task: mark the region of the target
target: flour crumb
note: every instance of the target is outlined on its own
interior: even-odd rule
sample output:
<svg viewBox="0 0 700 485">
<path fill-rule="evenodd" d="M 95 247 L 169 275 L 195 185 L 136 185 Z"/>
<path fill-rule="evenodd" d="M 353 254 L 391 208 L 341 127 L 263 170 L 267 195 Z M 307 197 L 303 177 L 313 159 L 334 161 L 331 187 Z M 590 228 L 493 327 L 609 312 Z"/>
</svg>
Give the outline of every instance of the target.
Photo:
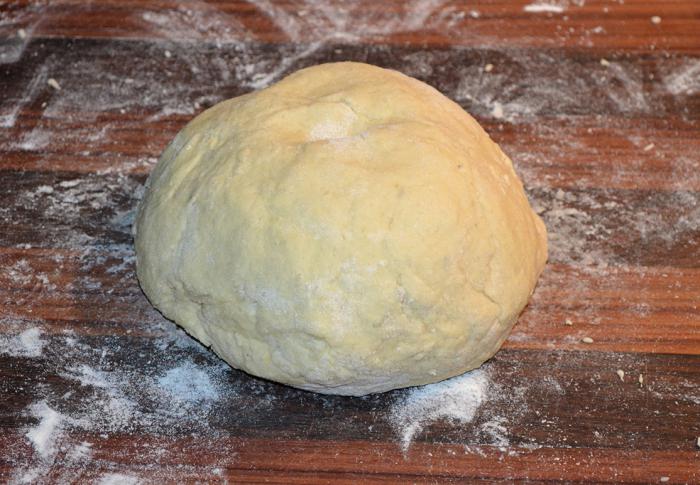
<svg viewBox="0 0 700 485">
<path fill-rule="evenodd" d="M 655 146 L 655 144 L 653 143 L 648 143 L 642 150 L 646 152 L 652 150 Z"/>
<path fill-rule="evenodd" d="M 590 337 L 583 337 L 581 340 L 582 342 L 586 344 L 590 344 L 594 342 L 594 340 Z"/>
<path fill-rule="evenodd" d="M 640 385 L 640 387 L 643 386 L 644 380 L 643 375 L 641 374 L 639 374 L 638 381 Z"/>
<path fill-rule="evenodd" d="M 490 63 L 489 63 L 484 66 L 484 72 L 486 72 L 488 73 L 492 71 L 494 67 L 494 65 Z"/>
<path fill-rule="evenodd" d="M 601 58 L 600 60 L 600 64 L 605 67 L 606 67 L 610 66 L 610 62 L 606 59 L 605 58 Z"/>
<path fill-rule="evenodd" d="M 573 326 L 573 323 L 571 319 L 567 318 L 566 317 L 564 324 L 564 325 L 569 326 Z"/>
<path fill-rule="evenodd" d="M 54 89 L 58 91 L 62 90 L 61 89 L 61 87 L 57 80 L 53 78 L 49 78 L 47 81 L 47 84 Z"/>
<path fill-rule="evenodd" d="M 23 40 L 26 39 L 27 35 L 26 30 L 22 28 L 20 28 L 19 30 L 18 28 L 17 35 L 18 37 Z"/>
<path fill-rule="evenodd" d="M 494 118 L 498 119 L 502 119 L 504 115 L 503 107 L 501 103 L 499 102 L 494 102 L 491 113 Z"/>
<path fill-rule="evenodd" d="M 619 378 L 623 383 L 624 381 L 625 373 L 622 369 L 618 369 L 616 372 Z"/>
<path fill-rule="evenodd" d="M 559 4 L 555 3 L 550 3 L 542 1 L 537 1 L 527 5 L 523 9 L 524 11 L 530 13 L 562 13 L 565 9 L 564 5 Z"/>
<path fill-rule="evenodd" d="M 35 194 L 39 195 L 46 194 L 51 194 L 54 192 L 54 188 L 52 186 L 46 185 L 41 185 L 35 190 Z"/>
<path fill-rule="evenodd" d="M 164 56 L 167 58 L 171 58 L 172 56 L 171 52 L 169 50 L 165 50 L 164 52 Z"/>
<path fill-rule="evenodd" d="M 58 185 L 63 188 L 70 188 L 78 186 L 81 182 L 81 179 L 72 179 L 74 180 L 69 180 L 60 182 Z"/>
<path fill-rule="evenodd" d="M 389 418 L 401 440 L 402 451 L 407 452 L 415 436 L 431 423 L 441 420 L 446 420 L 456 424 L 465 424 L 471 422 L 480 406 L 485 399 L 490 385 L 490 380 L 486 372 L 480 368 L 471 372 L 438 383 L 410 389 L 393 404 L 389 412 Z"/>
<path fill-rule="evenodd" d="M 652 24 L 658 25 L 659 24 L 660 24 L 662 20 L 660 16 L 652 16 L 650 20 Z"/>
</svg>

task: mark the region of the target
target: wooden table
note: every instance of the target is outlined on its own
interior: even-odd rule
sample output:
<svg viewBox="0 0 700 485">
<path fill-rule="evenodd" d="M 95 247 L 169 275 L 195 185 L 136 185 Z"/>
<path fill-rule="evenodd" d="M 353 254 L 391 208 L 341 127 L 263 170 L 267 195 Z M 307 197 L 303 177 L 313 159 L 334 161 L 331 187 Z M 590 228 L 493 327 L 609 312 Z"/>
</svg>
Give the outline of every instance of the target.
<svg viewBox="0 0 700 485">
<path fill-rule="evenodd" d="M 358 483 L 523 481 L 700 483 L 700 58 L 700 2 L 632 0 L 348 1 L 56 1 L 0 1 L 0 482 L 184 483 L 189 482 Z M 475 116 L 511 157 L 550 233 L 550 259 L 531 302 L 502 350 L 481 370 L 481 395 L 464 394 L 464 384 L 354 398 L 320 396 L 252 378 L 228 367 L 151 308 L 136 281 L 130 225 L 147 176 L 165 145 L 193 115 L 221 100 L 262 87 L 305 65 L 353 59 L 396 69 L 432 84 Z"/>
</svg>

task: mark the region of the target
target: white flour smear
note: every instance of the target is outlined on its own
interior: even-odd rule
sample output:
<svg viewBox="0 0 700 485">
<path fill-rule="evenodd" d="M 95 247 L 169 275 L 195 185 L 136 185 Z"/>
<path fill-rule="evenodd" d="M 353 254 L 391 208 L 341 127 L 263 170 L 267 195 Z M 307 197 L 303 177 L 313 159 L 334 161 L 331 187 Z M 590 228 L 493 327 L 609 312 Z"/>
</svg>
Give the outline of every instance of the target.
<svg viewBox="0 0 700 485">
<path fill-rule="evenodd" d="M 42 356 L 44 341 L 42 338 L 42 330 L 38 327 L 31 327 L 16 335 L 8 334 L 4 334 L 0 335 L 0 355 L 6 355 L 12 357 L 25 357 L 36 358 Z"/>
<path fill-rule="evenodd" d="M 31 445 L 36 455 L 35 459 L 30 462 L 26 459 L 19 462 L 14 468 L 9 483 L 16 484 L 27 484 L 43 482 L 53 468 L 54 463 L 60 459 L 62 471 L 56 479 L 61 483 L 73 483 L 80 477 L 79 469 L 92 459 L 91 443 L 83 441 L 70 440 L 67 436 L 67 429 L 75 424 L 74 420 L 49 405 L 44 399 L 29 406 L 28 413 L 37 423 L 24 431 L 24 437 Z M 11 458 L 16 451 L 10 449 L 5 456 Z"/>
<path fill-rule="evenodd" d="M 669 93 L 676 95 L 692 95 L 700 92 L 700 59 L 687 61 L 664 75 L 664 81 L 665 86 Z"/>
<path fill-rule="evenodd" d="M 65 418 L 60 414 L 48 406 L 44 400 L 30 407 L 33 417 L 39 419 L 39 424 L 35 427 L 30 429 L 26 432 L 26 436 L 42 459 L 47 459 L 54 456 L 57 450 L 57 438 L 60 434 Z"/>
<path fill-rule="evenodd" d="M 399 440 L 402 451 L 406 454 L 415 440 L 423 433 L 439 433 L 431 430 L 432 425 L 446 426 L 449 434 L 459 431 L 459 435 L 471 437 L 460 442 L 467 453 L 479 453 L 482 446 L 493 447 L 503 452 L 517 453 L 510 449 L 512 433 L 508 428 L 510 422 L 523 421 L 523 416 L 531 412 L 527 395 L 563 395 L 564 391 L 559 383 L 553 378 L 539 382 L 531 383 L 506 384 L 501 380 L 509 378 L 505 375 L 495 378 L 492 363 L 486 363 L 477 369 L 438 383 L 399 391 L 386 416 Z M 538 448 L 541 444 L 532 441 L 518 444 L 527 448 Z M 510 371 L 517 373 L 519 364 L 515 362 Z"/>
<path fill-rule="evenodd" d="M 415 436 L 431 423 L 442 420 L 447 421 L 455 425 L 466 425 L 474 418 L 476 412 L 487 397 L 490 383 L 487 373 L 483 370 L 478 369 L 471 372 L 438 383 L 411 389 L 394 403 L 390 411 L 390 419 L 401 439 L 401 445 L 404 452 L 408 450 Z"/>
</svg>

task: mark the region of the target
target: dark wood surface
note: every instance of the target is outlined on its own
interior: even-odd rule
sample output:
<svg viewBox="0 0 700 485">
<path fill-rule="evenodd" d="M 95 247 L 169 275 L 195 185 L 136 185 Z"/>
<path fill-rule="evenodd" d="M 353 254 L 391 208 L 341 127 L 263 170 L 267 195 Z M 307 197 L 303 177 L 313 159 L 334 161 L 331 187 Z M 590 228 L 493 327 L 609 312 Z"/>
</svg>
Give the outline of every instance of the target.
<svg viewBox="0 0 700 485">
<path fill-rule="evenodd" d="M 700 2 L 696 1 L 403 1 L 107 1 L 3 1 L 0 7 L 0 482 L 86 483 L 359 483 L 523 482 L 700 483 Z M 483 369 L 486 393 L 469 419 L 422 416 L 415 433 L 406 439 L 407 422 L 395 418 L 415 394 L 405 390 L 359 398 L 321 396 L 262 381 L 232 370 L 151 308 L 136 282 L 130 225 L 146 178 L 165 145 L 192 116 L 219 101 L 264 86 L 301 67 L 336 60 L 358 60 L 396 69 L 430 83 L 472 113 L 511 157 L 550 233 L 550 259 L 533 298 L 501 351 Z"/>
</svg>

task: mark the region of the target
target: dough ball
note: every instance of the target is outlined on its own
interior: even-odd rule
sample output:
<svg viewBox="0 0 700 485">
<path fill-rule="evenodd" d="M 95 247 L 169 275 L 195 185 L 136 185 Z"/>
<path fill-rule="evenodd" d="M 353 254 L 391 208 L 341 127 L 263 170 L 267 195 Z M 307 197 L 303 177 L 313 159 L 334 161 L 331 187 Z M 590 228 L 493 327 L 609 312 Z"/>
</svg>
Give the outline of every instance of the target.
<svg viewBox="0 0 700 485">
<path fill-rule="evenodd" d="M 146 294 L 155 307 L 236 368 L 261 377 L 320 393 L 360 395 L 443 380 L 479 366 L 497 351 L 529 298 L 546 260 L 546 231 L 542 222 L 531 209 L 510 161 L 471 116 L 435 89 L 397 72 L 359 63 L 333 63 L 300 70 L 269 88 L 217 104 L 190 121 L 165 151 L 149 179 L 135 226 L 138 277 Z"/>
</svg>

